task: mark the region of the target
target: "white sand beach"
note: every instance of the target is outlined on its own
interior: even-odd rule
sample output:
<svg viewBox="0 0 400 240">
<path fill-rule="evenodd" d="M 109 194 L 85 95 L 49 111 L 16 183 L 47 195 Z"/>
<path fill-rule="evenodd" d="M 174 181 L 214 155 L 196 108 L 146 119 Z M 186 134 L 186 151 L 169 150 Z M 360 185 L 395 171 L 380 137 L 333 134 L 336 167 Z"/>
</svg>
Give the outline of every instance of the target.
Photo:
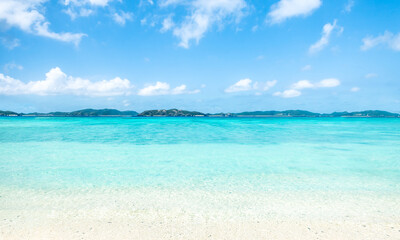
<svg viewBox="0 0 400 240">
<path fill-rule="evenodd" d="M 400 239 L 400 197 L 396 196 L 361 193 L 317 192 L 222 192 L 195 190 L 137 189 L 117 189 L 105 188 L 99 189 L 42 191 L 34 190 L 20 190 L 2 189 L 0 201 L 0 239 L 170 239 L 317 239 L 363 239 Z"/>
</svg>

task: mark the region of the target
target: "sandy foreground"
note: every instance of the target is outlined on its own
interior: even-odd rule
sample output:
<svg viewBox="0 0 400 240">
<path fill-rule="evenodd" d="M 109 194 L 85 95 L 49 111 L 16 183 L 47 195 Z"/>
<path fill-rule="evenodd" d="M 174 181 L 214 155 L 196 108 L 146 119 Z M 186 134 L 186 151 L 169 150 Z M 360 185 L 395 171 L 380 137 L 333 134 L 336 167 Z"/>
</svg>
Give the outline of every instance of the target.
<svg viewBox="0 0 400 240">
<path fill-rule="evenodd" d="M 2 188 L 0 192 L 0 239 L 156 239 L 342 239 L 400 239 L 400 195 L 369 193 L 305 192 L 234 192 L 195 190 L 137 189 L 130 188 L 122 189 L 109 188 L 54 190 L 15 190 Z"/>
</svg>

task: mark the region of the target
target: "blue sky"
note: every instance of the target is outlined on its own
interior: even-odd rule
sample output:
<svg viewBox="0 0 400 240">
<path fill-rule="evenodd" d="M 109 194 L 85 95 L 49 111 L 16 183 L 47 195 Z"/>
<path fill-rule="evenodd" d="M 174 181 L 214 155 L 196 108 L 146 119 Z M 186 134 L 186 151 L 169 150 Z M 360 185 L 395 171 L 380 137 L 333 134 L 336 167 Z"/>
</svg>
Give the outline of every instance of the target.
<svg viewBox="0 0 400 240">
<path fill-rule="evenodd" d="M 377 109 L 400 112 L 400 2 L 395 0 L 378 1 L 344 0 L 146 0 L 137 1 L 116 0 L 0 0 L 0 109 L 27 112 L 67 111 L 85 108 L 110 108 L 138 110 L 165 108 L 177 108 L 210 112 L 238 112 L 248 110 L 272 110 L 301 109 L 323 112 Z"/>
</svg>

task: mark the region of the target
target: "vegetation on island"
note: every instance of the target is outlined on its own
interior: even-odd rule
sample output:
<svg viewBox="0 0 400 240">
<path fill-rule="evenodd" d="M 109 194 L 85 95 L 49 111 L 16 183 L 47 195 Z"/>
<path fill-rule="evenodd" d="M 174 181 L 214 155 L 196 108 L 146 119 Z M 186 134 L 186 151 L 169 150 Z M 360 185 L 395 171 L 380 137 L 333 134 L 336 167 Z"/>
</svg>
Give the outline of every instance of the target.
<svg viewBox="0 0 400 240">
<path fill-rule="evenodd" d="M 288 110 L 284 111 L 263 111 L 245 112 L 233 114 L 238 117 L 251 117 L 249 116 L 256 117 L 376 117 L 400 117 L 400 115 L 396 113 L 393 113 L 385 111 L 372 110 L 355 112 L 334 112 L 329 114 L 325 114 L 315 113 L 307 111 L 301 110 Z"/>
<path fill-rule="evenodd" d="M 22 113 L 18 115 L 23 116 L 28 116 L 59 117 L 105 117 L 118 116 L 122 116 L 131 117 L 136 116 L 139 114 L 135 111 L 121 111 L 114 109 L 82 109 L 84 110 L 80 110 L 71 112 L 60 112 L 38 113 L 30 113 L 26 114 Z"/>
<path fill-rule="evenodd" d="M 107 116 L 136 116 L 139 114 L 135 111 L 121 111 L 114 109 L 102 109 L 98 110 L 92 109 L 83 109 L 85 110 L 80 110 L 68 113 L 69 116 L 76 117 L 80 117 Z"/>
<path fill-rule="evenodd" d="M 0 116 L 19 116 L 19 114 L 15 112 L 9 111 L 1 111 L 0 109 Z"/>
<path fill-rule="evenodd" d="M 148 110 L 141 113 L 137 116 L 144 117 L 202 117 L 206 116 L 206 114 L 199 112 L 195 111 L 191 111 L 174 109 L 169 109 L 171 110 Z"/>
<path fill-rule="evenodd" d="M 322 114 L 322 116 L 325 116 L 326 115 L 330 117 L 400 117 L 400 114 L 393 113 L 385 111 L 373 110 L 367 110 L 369 111 L 353 112 L 335 112 L 331 114 Z"/>
<path fill-rule="evenodd" d="M 158 110 L 148 110 L 139 114 L 135 111 L 121 111 L 114 109 L 85 109 L 71 112 L 27 113 L 18 113 L 11 111 L 0 111 L 0 117 L 17 117 L 15 116 L 32 117 L 226 117 L 224 118 L 231 117 L 312 117 L 310 118 L 319 117 L 360 117 L 383 118 L 399 118 L 400 114 L 384 111 L 374 110 L 351 112 L 335 112 L 328 114 L 323 114 L 300 110 L 272 111 L 258 111 L 235 113 L 223 113 L 207 114 L 200 112 L 174 109 L 164 110 L 166 109 Z"/>
<path fill-rule="evenodd" d="M 268 116 L 275 117 L 319 117 L 320 115 L 319 113 L 315 113 L 307 111 L 301 110 L 288 110 L 284 111 L 261 111 L 247 112 L 237 113 L 234 115 L 239 116 L 255 116 L 255 117 L 259 116 L 264 117 Z"/>
</svg>

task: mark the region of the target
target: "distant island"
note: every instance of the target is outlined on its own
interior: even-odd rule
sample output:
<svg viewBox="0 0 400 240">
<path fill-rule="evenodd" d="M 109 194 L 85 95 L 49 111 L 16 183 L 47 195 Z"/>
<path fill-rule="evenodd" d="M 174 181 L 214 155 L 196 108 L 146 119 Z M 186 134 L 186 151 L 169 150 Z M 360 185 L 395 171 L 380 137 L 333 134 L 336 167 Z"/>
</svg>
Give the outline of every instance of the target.
<svg viewBox="0 0 400 240">
<path fill-rule="evenodd" d="M 342 117 L 385 118 L 399 118 L 400 114 L 377 110 L 371 110 L 355 112 L 335 112 L 328 114 L 315 113 L 310 111 L 300 110 L 272 111 L 256 111 L 236 113 L 217 113 L 213 114 L 209 113 L 204 113 L 196 111 L 191 111 L 174 109 L 164 110 L 147 110 L 140 113 L 133 111 L 121 111 L 114 109 L 85 109 L 71 112 L 28 113 L 19 113 L 11 111 L 0 111 L 0 117 L 215 117 L 225 118 L 228 117 L 308 117 L 312 118 L 325 117 Z"/>
<path fill-rule="evenodd" d="M 208 115 L 206 114 L 195 111 L 190 111 L 174 109 L 169 109 L 171 110 L 148 110 L 143 112 L 138 115 L 140 117 L 204 117 Z"/>
<path fill-rule="evenodd" d="M 36 117 L 110 117 L 114 116 L 119 117 L 123 116 L 130 117 L 137 116 L 138 114 L 137 112 L 133 111 L 121 111 L 114 109 L 98 109 L 100 110 L 92 109 L 82 109 L 84 110 L 80 110 L 71 112 L 60 112 L 38 113 L 37 112 L 31 113 L 18 113 L 10 111 L 0 111 L 0 116 L 16 116 L 31 117 L 29 116 Z"/>
</svg>

